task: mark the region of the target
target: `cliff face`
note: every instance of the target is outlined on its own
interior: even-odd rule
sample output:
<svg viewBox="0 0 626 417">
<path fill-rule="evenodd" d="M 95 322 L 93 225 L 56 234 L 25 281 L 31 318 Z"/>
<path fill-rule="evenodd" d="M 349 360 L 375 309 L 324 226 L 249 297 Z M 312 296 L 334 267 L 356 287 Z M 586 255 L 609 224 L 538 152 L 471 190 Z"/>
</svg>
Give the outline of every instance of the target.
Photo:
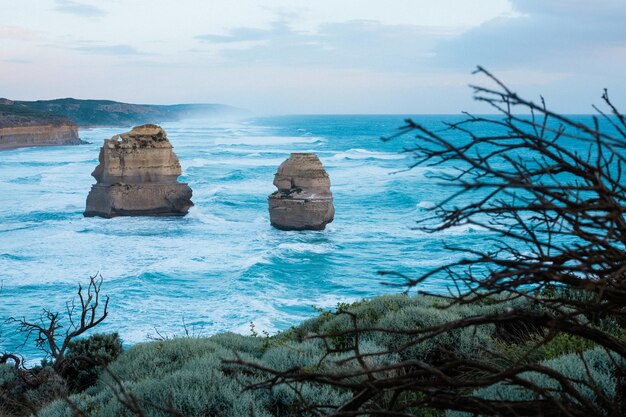
<svg viewBox="0 0 626 417">
<path fill-rule="evenodd" d="M 225 116 L 235 116 L 245 114 L 243 110 L 220 104 L 145 105 L 124 103 L 107 100 L 79 100 L 70 98 L 53 100 L 27 101 L 14 101 L 0 97 L 0 150 L 26 146 L 44 146 L 78 144 L 83 143 L 78 137 L 76 126 L 123 126 L 181 120 L 187 118 Z"/>
<path fill-rule="evenodd" d="M 52 125 L 37 125 L 33 126 L 0 128 L 0 150 L 23 147 L 40 146 L 71 145 L 85 143 L 79 138 L 77 127 L 74 125 L 56 126 Z"/>
<path fill-rule="evenodd" d="M 181 174 L 181 167 L 166 134 L 158 125 L 143 125 L 105 141 L 99 155 L 99 164 L 91 175 L 98 181 L 92 188 L 87 198 L 85 216 L 98 216 L 102 217 L 156 215 L 185 215 L 193 204 L 191 201 L 192 191 L 187 184 L 178 183 L 177 179 Z"/>
<path fill-rule="evenodd" d="M 31 146 L 47 146 L 80 144 L 85 142 L 79 139 L 77 126 L 68 119 L 63 117 L 32 110 L 16 104 L 10 100 L 2 99 L 0 103 L 0 150 Z"/>
</svg>

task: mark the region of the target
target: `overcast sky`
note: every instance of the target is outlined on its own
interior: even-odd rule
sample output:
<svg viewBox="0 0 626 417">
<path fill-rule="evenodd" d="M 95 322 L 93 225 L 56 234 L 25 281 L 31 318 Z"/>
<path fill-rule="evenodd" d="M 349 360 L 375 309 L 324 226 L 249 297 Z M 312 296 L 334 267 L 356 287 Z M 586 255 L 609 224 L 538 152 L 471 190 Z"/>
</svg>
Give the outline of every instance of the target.
<svg viewBox="0 0 626 417">
<path fill-rule="evenodd" d="M 485 81 L 469 75 L 477 64 L 485 66 L 520 93 L 535 99 L 541 93 L 556 110 L 572 113 L 590 113 L 592 103 L 599 103 L 602 89 L 607 87 L 617 105 L 626 108 L 626 0 L 213 0 L 0 0 L 0 97 L 29 100 L 65 97 L 109 99 L 137 103 L 219 102 L 241 107 L 260 113 L 452 113 L 488 110 L 473 102 L 467 84 Z"/>
</svg>

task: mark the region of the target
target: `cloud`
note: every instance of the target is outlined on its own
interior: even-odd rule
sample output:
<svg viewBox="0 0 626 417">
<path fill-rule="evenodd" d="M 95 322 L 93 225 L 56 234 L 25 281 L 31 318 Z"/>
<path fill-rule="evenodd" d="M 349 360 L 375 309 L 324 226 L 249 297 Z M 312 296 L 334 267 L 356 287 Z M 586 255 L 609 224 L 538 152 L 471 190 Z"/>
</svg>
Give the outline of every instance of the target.
<svg viewBox="0 0 626 417">
<path fill-rule="evenodd" d="M 438 48 L 437 63 L 442 66 L 467 68 L 468 65 L 479 64 L 493 68 L 533 68 L 571 70 L 576 72 L 597 70 L 597 65 L 601 60 L 607 66 L 619 66 L 624 69 L 626 65 L 626 57 L 622 52 L 608 53 L 606 51 L 617 51 L 626 47 L 626 3 L 622 0 L 553 0 L 547 1 L 525 0 L 512 0 L 516 15 L 500 17 L 487 22 L 447 42 L 443 42 Z"/>
<path fill-rule="evenodd" d="M 207 42 L 216 43 L 230 43 L 276 39 L 285 36 L 291 36 L 296 34 L 294 33 L 285 22 L 274 22 L 270 29 L 259 29 L 242 27 L 233 29 L 226 35 L 205 34 L 196 36 L 196 39 Z"/>
<path fill-rule="evenodd" d="M 438 40 L 451 37 L 453 32 L 445 28 L 436 28 L 413 25 L 388 25 L 372 20 L 353 20 L 340 23 L 326 23 L 319 26 L 315 32 L 296 31 L 284 21 L 274 22 L 269 29 L 235 28 L 225 35 L 207 34 L 196 36 L 197 39 L 221 48 L 221 56 L 232 63 L 244 63 L 283 64 L 287 66 L 317 66 L 327 68 L 357 68 L 384 69 L 396 71 L 418 70 L 432 55 L 434 46 Z"/>
<path fill-rule="evenodd" d="M 57 12 L 75 15 L 85 17 L 99 17 L 103 16 L 107 14 L 105 11 L 95 6 L 74 1 L 70 0 L 56 0 L 56 6 L 52 10 Z"/>
<path fill-rule="evenodd" d="M 146 55 L 136 50 L 133 46 L 126 44 L 108 45 L 96 44 L 92 44 L 88 45 L 78 46 L 70 48 L 83 54 L 96 55 Z"/>
<path fill-rule="evenodd" d="M 595 0 L 592 2 L 588 0 L 553 0 L 547 1 L 525 0 L 512 0 L 512 4 L 515 9 L 522 13 L 528 13 L 536 15 L 559 15 L 563 17 L 575 16 L 576 17 L 584 17 L 592 19 L 619 19 L 624 13 L 624 2 L 621 0 Z"/>
</svg>

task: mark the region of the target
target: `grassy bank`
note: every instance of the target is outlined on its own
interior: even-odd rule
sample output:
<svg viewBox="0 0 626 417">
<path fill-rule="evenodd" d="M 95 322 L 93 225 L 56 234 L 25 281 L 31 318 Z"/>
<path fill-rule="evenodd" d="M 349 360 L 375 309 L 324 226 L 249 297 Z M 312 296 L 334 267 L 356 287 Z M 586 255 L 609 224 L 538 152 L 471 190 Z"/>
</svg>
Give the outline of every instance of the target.
<svg viewBox="0 0 626 417">
<path fill-rule="evenodd" d="M 71 378 L 62 379 L 47 366 L 36 369 L 37 384 L 27 384 L 17 370 L 7 363 L 0 367 L 0 384 L 3 394 L 1 415 L 27 415 L 34 412 L 43 417 L 146 415 L 151 416 L 289 416 L 314 415 L 313 410 L 330 412 L 354 396 L 350 389 L 329 385 L 321 381 L 297 381 L 287 384 L 263 385 L 271 376 L 261 368 L 300 373 L 352 373 L 355 379 L 366 378 L 358 372 L 364 365 L 353 358 L 355 347 L 365 356 L 366 366 L 400 374 L 410 367 L 441 366 L 452 356 L 490 360 L 493 366 L 505 368 L 516 362 L 543 364 L 573 378 L 583 378 L 591 371 L 603 395 L 615 395 L 617 380 L 615 370 L 623 360 L 595 348 L 593 344 L 564 334 L 557 336 L 547 343 L 536 343 L 546 331 L 510 323 L 469 326 L 423 340 L 410 332 L 468 317 L 496 313 L 513 308 L 539 308 L 521 301 L 499 302 L 445 307 L 441 299 L 424 296 L 395 295 L 378 297 L 351 304 L 339 305 L 335 311 L 320 312 L 319 316 L 274 336 L 245 336 L 229 333 L 206 337 L 184 337 L 138 344 L 120 354 L 110 346 L 115 340 L 100 337 L 92 347 L 81 346 L 81 354 L 110 362 L 107 370 L 81 365 Z M 486 398 L 526 399 L 534 395 L 522 388 L 499 384 L 481 388 L 477 394 Z M 559 384 L 542 374 L 527 373 L 524 377 L 549 389 Z M 418 416 L 443 415 L 424 407 L 407 410 Z M 594 401 L 598 393 L 581 385 L 578 390 L 582 397 Z M 617 323 L 604 321 L 602 327 L 612 326 L 612 333 L 621 338 L 624 332 Z M 388 407 L 391 398 L 382 396 L 374 400 L 382 407 Z M 413 399 L 405 398 L 398 408 L 404 408 Z M 76 384 L 80 374 L 83 378 L 81 384 Z M 355 324 L 359 331 L 355 341 Z"/>
</svg>

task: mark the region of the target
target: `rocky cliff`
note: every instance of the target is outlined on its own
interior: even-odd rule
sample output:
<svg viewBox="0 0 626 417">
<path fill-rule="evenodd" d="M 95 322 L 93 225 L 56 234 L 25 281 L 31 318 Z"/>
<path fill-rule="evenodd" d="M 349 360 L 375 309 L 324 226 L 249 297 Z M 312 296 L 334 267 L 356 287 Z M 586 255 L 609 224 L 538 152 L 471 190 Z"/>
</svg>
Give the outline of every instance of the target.
<svg viewBox="0 0 626 417">
<path fill-rule="evenodd" d="M 106 100 L 81 100 L 70 98 L 51 100 L 27 101 L 14 101 L 0 97 L 0 150 L 25 146 L 64 145 L 84 143 L 78 137 L 77 127 L 118 126 L 126 126 L 149 123 L 156 123 L 193 118 L 229 117 L 245 115 L 246 111 L 233 107 L 220 104 L 198 104 L 152 105 L 132 104 Z"/>
<path fill-rule="evenodd" d="M 50 114 L 26 108 L 6 99 L 0 99 L 0 150 L 30 146 L 47 146 L 80 144 L 85 142 L 79 139 L 77 126 L 65 117 Z"/>
<path fill-rule="evenodd" d="M 323 230 L 334 218 L 333 196 L 330 190 L 330 179 L 317 155 L 313 153 L 292 153 L 290 157 L 280 165 L 274 179 L 274 185 L 279 189 L 268 197 L 270 220 L 272 226 L 284 230 Z"/>
<path fill-rule="evenodd" d="M 191 201 L 192 191 L 187 184 L 178 183 L 177 179 L 181 174 L 181 167 L 165 132 L 158 126 L 152 124 L 135 127 L 130 131 L 104 141 L 99 156 L 99 164 L 91 175 L 98 181 L 92 188 L 87 198 L 85 216 L 113 217 L 118 216 L 158 215 L 185 215 L 193 204 Z"/>
<path fill-rule="evenodd" d="M 63 99 L 31 101 L 15 101 L 14 104 L 33 111 L 62 116 L 79 126 L 93 127 L 98 126 L 129 126 L 148 123 L 159 123 L 197 117 L 221 117 L 233 115 L 241 115 L 244 111 L 230 106 L 219 104 L 193 104 L 159 105 L 132 104 L 106 100 L 82 100 L 70 98 Z"/>
</svg>

